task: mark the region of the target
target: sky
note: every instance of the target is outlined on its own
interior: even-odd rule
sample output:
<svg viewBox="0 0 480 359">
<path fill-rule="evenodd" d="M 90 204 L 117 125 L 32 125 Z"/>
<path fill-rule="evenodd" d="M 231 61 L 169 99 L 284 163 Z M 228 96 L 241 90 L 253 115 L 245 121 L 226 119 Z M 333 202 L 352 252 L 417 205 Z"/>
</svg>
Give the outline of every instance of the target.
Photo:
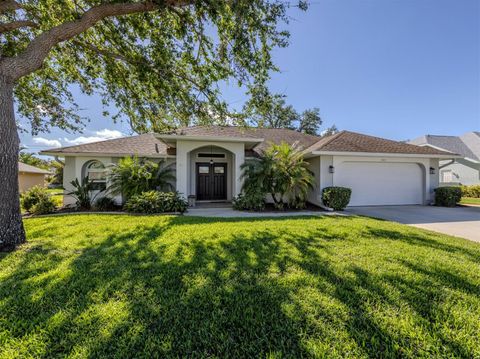
<svg viewBox="0 0 480 359">
<path fill-rule="evenodd" d="M 348 130 L 398 140 L 412 139 L 425 134 L 459 135 L 472 130 L 480 131 L 480 0 L 310 0 L 310 7 L 306 13 L 294 8 L 288 10 L 291 20 L 287 27 L 291 34 L 290 47 L 274 50 L 274 59 L 282 72 L 274 74 L 270 83 L 271 91 L 286 94 L 288 102 L 299 111 L 318 106 L 325 128 L 334 124 L 341 130 Z M 59 130 L 33 137 L 28 134 L 21 134 L 21 142 L 33 152 L 48 148 L 83 143 L 128 135 L 132 133 L 126 122 L 114 124 L 110 119 L 102 116 L 103 109 L 99 98 L 86 96 L 75 92 L 83 113 L 91 119 L 83 133 L 69 134 Z M 236 88 L 224 88 L 224 98 L 235 108 L 240 108 L 245 99 Z"/>
</svg>

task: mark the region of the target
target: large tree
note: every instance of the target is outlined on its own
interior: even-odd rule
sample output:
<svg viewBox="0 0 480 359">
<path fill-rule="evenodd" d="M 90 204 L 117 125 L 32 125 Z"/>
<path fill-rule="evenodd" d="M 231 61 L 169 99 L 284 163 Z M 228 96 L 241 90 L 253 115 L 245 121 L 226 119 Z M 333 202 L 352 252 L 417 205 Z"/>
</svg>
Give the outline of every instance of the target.
<svg viewBox="0 0 480 359">
<path fill-rule="evenodd" d="M 286 95 L 280 94 L 272 94 L 266 86 L 258 86 L 250 89 L 251 98 L 244 104 L 244 112 L 248 115 L 248 123 L 258 127 L 275 128 L 285 128 L 312 135 L 319 135 L 319 131 L 323 123 L 320 112 L 318 108 L 307 109 L 301 113 L 295 110 L 293 106 L 286 103 Z M 334 125 L 331 129 L 337 129 Z"/>
<path fill-rule="evenodd" d="M 229 81 L 247 89 L 264 85 L 275 67 L 271 59 L 271 49 L 287 45 L 288 33 L 278 26 L 287 19 L 286 8 L 290 5 L 280 0 L 241 0 L 219 1 L 166 0 L 0 0 L 0 250 L 11 250 L 26 240 L 19 208 L 17 174 L 19 142 L 15 112 L 30 120 L 32 134 L 58 127 L 67 130 L 80 130 L 83 121 L 72 93 L 72 83 L 87 94 L 99 94 L 105 104 L 114 104 L 119 111 L 111 116 L 115 120 L 124 115 L 129 120 L 134 131 L 163 130 L 182 124 L 220 122 L 227 117 L 231 121 L 226 103 L 220 97 L 220 84 Z M 300 7 L 305 8 L 305 2 L 299 2 Z"/>
</svg>

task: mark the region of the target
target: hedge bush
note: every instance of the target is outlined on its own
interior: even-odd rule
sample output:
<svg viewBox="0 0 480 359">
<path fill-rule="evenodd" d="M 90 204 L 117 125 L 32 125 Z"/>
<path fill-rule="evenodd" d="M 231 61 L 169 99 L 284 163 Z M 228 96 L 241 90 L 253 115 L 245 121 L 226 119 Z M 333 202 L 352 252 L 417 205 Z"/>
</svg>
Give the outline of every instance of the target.
<svg viewBox="0 0 480 359">
<path fill-rule="evenodd" d="M 50 197 L 49 192 L 44 188 L 39 186 L 35 186 L 21 194 L 20 200 L 22 208 L 28 212 L 32 212 L 33 207 L 40 203 L 42 201 L 46 203 Z"/>
<path fill-rule="evenodd" d="M 128 200 L 124 206 L 124 208 L 127 212 L 152 214 L 156 213 L 171 212 L 175 212 L 184 213 L 188 207 L 188 202 L 177 192 L 169 192 L 147 191 L 138 195 L 134 195 Z"/>
<path fill-rule="evenodd" d="M 250 191 L 248 192 L 240 194 L 232 200 L 232 205 L 235 210 L 240 210 L 263 211 L 265 208 L 265 195 L 260 192 L 254 192 Z"/>
<path fill-rule="evenodd" d="M 346 208 L 350 201 L 351 195 L 351 188 L 339 187 L 332 186 L 334 187 L 327 187 L 322 190 L 322 200 L 324 205 L 335 210 L 342 210 Z"/>
<path fill-rule="evenodd" d="M 480 198 L 480 185 L 471 185 L 469 186 L 462 186 L 461 188 L 462 192 L 462 196 L 465 197 L 476 198 Z"/>
<path fill-rule="evenodd" d="M 34 205 L 31 207 L 30 212 L 31 213 L 36 215 L 47 214 L 55 212 L 56 208 L 56 203 L 54 199 L 50 196 L 47 195 L 46 197 L 40 197 L 38 202 Z"/>
<path fill-rule="evenodd" d="M 117 206 L 114 201 L 111 197 L 103 196 L 105 197 L 101 197 L 95 201 L 94 205 L 94 209 L 100 211 L 109 211 L 114 210 L 118 207 Z"/>
<path fill-rule="evenodd" d="M 461 187 L 455 186 L 448 186 L 446 187 L 440 187 L 435 189 L 435 205 L 440 206 L 452 207 L 456 206 L 456 204 L 460 202 L 462 195 L 462 191 Z"/>
</svg>

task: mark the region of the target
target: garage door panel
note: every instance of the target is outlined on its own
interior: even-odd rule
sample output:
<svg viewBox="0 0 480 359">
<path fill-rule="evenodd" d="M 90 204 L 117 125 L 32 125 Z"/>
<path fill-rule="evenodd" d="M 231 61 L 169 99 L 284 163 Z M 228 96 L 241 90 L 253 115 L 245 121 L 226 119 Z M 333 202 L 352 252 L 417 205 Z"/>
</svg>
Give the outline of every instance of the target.
<svg viewBox="0 0 480 359">
<path fill-rule="evenodd" d="M 397 205 L 422 204 L 423 200 L 423 176 L 421 167 L 417 164 L 413 163 L 394 163 L 372 162 L 344 162 L 337 166 L 335 177 L 335 185 L 352 188 L 352 197 L 350 203 L 351 206 L 373 205 Z"/>
</svg>

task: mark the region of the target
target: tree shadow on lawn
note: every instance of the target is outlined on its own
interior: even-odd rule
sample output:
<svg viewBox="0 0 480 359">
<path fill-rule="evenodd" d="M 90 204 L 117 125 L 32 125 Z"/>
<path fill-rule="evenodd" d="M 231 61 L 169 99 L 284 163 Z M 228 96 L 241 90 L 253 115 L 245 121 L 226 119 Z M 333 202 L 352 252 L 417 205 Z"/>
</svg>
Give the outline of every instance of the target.
<svg viewBox="0 0 480 359">
<path fill-rule="evenodd" d="M 415 230 L 416 233 L 411 233 L 406 234 L 398 231 L 382 228 L 373 228 L 368 225 L 364 231 L 365 236 L 371 238 L 381 238 L 391 240 L 399 240 L 415 246 L 426 247 L 435 250 L 439 250 L 462 256 L 467 256 L 472 262 L 480 263 L 480 246 L 478 251 L 468 249 L 462 246 L 450 244 L 440 238 L 447 236 L 425 230 L 425 234 L 417 234 L 419 230 Z M 470 242 L 465 239 L 464 241 Z"/>
<path fill-rule="evenodd" d="M 425 263 L 397 261 L 397 265 L 420 273 L 415 281 L 398 276 L 372 273 L 354 262 L 341 265 L 330 260 L 336 253 L 335 241 L 349 241 L 348 235 L 324 228 L 313 228 L 303 235 L 284 228 L 276 229 L 273 221 L 266 229 L 236 233 L 224 240 L 213 233 L 210 238 L 201 237 L 194 229 L 187 229 L 174 245 L 168 240 L 169 230 L 184 224 L 253 222 L 249 220 L 190 219 L 186 221 L 173 218 L 164 225 L 140 226 L 128 232 L 110 235 L 100 244 L 79 252 L 60 252 L 51 247 L 39 245 L 26 252 L 23 261 L 0 284 L 0 293 L 7 293 L 0 304 L 0 311 L 6 314 L 8 335 L 18 343 L 24 342 L 25 353 L 35 350 L 28 339 L 38 335 L 45 347 L 36 356 L 47 357 L 77 354 L 86 357 L 174 357 L 183 356 L 206 357 L 251 357 L 273 355 L 290 357 L 321 356 L 354 356 L 383 357 L 424 356 L 431 354 L 473 356 L 471 349 L 443 337 L 434 316 L 438 303 L 418 302 L 441 294 L 442 287 L 428 285 L 433 280 L 439 280 L 443 285 L 461 290 L 476 287 L 466 280 L 452 284 L 457 278 L 437 274 Z M 415 329 L 421 325 L 433 342 L 418 344 L 418 338 L 386 324 L 383 317 L 376 317 L 375 307 L 399 307 L 403 304 L 410 306 L 424 322 L 411 325 Z M 395 239 L 414 246 L 430 243 L 427 237 L 419 236 L 413 243 L 411 237 L 392 230 Z M 389 293 L 387 285 L 400 292 L 400 299 Z M 450 247 L 434 247 L 438 251 L 450 252 Z M 428 348 L 432 344 L 442 344 L 443 348 Z M 471 254 L 466 250 L 462 255 L 471 260 Z M 432 310 L 425 312 L 425 305 L 430 305 Z"/>
</svg>

